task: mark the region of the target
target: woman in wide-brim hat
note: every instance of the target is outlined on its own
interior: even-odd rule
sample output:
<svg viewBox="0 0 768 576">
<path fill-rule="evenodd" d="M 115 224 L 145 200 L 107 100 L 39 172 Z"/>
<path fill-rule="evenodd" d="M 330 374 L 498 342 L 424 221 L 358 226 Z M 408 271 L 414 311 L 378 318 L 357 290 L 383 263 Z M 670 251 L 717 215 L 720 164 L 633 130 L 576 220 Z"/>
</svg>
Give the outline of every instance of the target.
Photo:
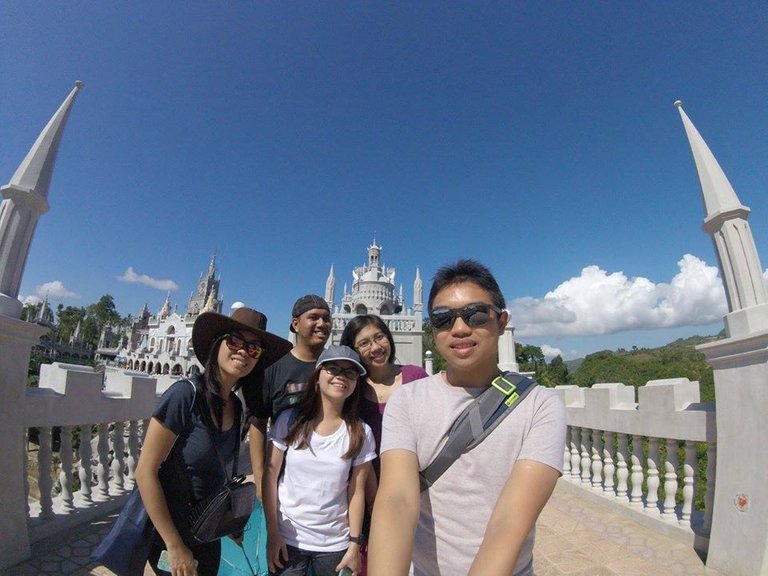
<svg viewBox="0 0 768 576">
<path fill-rule="evenodd" d="M 264 369 L 286 354 L 292 347 L 290 342 L 267 331 L 267 317 L 255 310 L 241 306 L 228 316 L 208 311 L 198 316 L 193 327 L 192 344 L 197 359 L 204 368 L 203 373 L 191 379 L 175 382 L 163 395 L 150 421 L 135 474 L 138 487 L 148 514 L 157 534 L 148 559 L 156 574 L 159 555 L 165 550 L 174 575 L 189 576 L 216 575 L 220 556 L 220 541 L 202 544 L 194 540 L 189 530 L 189 503 L 200 501 L 217 492 L 227 478 L 234 474 L 235 456 L 239 449 L 241 422 L 241 403 L 234 393 L 239 387 L 260 387 Z M 223 470 L 217 452 L 224 462 Z"/>
</svg>

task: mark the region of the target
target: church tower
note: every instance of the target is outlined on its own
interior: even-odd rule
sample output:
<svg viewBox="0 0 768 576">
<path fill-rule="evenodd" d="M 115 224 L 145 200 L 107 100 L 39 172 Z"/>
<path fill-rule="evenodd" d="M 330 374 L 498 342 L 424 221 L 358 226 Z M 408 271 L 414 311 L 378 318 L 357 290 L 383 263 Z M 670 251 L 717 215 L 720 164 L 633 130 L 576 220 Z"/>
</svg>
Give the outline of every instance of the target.
<svg viewBox="0 0 768 576">
<path fill-rule="evenodd" d="M 196 290 L 190 297 L 187 304 L 186 318 L 195 317 L 204 311 L 211 311 L 220 313 L 223 305 L 223 300 L 219 296 L 219 290 L 220 280 L 217 276 L 216 263 L 216 254 L 214 253 L 209 264 L 207 271 L 200 276 Z"/>
</svg>

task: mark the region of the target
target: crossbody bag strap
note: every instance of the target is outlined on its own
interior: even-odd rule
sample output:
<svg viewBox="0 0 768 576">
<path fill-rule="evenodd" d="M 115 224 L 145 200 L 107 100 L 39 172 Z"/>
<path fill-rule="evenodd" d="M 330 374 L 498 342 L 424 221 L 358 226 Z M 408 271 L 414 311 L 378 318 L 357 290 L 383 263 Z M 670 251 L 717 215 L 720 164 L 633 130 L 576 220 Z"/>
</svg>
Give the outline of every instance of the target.
<svg viewBox="0 0 768 576">
<path fill-rule="evenodd" d="M 447 440 L 435 458 L 420 474 L 420 488 L 423 492 L 434 483 L 455 461 L 459 456 L 475 447 L 497 427 L 501 422 L 527 395 L 538 384 L 533 380 L 517 373 L 507 372 L 494 378 L 489 387 L 467 406 L 457 418 L 449 431 Z"/>
<path fill-rule="evenodd" d="M 237 476 L 237 465 L 240 458 L 240 422 L 242 415 L 242 405 L 239 410 L 235 409 L 235 422 L 233 425 L 237 434 L 235 434 L 235 452 L 232 459 L 232 473 L 227 476 L 227 466 L 222 456 L 213 434 L 213 431 L 207 423 L 210 418 L 210 414 L 206 414 L 202 419 L 206 424 L 205 429 L 208 430 L 208 436 L 219 459 L 219 464 L 221 464 L 221 468 L 224 472 L 224 478 L 228 480 Z M 203 406 L 199 406 L 200 410 L 203 411 Z"/>
</svg>

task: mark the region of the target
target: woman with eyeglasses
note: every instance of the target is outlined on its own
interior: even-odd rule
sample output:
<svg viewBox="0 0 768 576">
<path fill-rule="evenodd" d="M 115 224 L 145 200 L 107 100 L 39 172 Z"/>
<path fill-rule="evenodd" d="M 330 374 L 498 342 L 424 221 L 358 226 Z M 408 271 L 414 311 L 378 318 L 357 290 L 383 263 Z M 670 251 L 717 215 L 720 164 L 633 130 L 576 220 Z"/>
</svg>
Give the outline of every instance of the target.
<svg viewBox="0 0 768 576">
<path fill-rule="evenodd" d="M 363 389 L 360 408 L 360 416 L 372 429 L 376 440 L 377 452 L 381 440 L 382 420 L 386 404 L 394 390 L 403 384 L 429 376 L 422 367 L 414 365 L 401 365 L 396 363 L 396 350 L 393 336 L 386 324 L 379 316 L 370 314 L 356 316 L 348 322 L 341 336 L 340 343 L 350 347 L 357 351 L 368 374 L 359 381 Z M 368 506 L 372 506 L 376 491 L 376 483 L 370 481 L 366 491 Z M 375 480 L 379 473 L 379 459 L 374 460 Z"/>
<path fill-rule="evenodd" d="M 367 373 L 354 350 L 346 346 L 331 346 L 321 354 L 297 407 L 281 412 L 271 429 L 262 491 L 267 527 L 267 559 L 271 575 L 334 576 L 344 569 L 345 573 L 358 574 L 360 567 L 360 551 L 365 499 L 365 483 L 371 469 L 371 461 L 376 458 L 374 438 L 370 428 L 358 416 L 360 389 L 358 378 Z"/>
<path fill-rule="evenodd" d="M 204 373 L 174 383 L 163 394 L 150 420 L 135 473 L 137 485 L 154 533 L 148 561 L 156 574 L 179 576 L 214 576 L 218 572 L 221 542 L 199 543 L 190 532 L 190 506 L 216 493 L 231 476 L 235 475 L 241 428 L 241 404 L 234 392 L 241 387 L 260 386 L 264 369 L 290 351 L 290 342 L 266 331 L 267 317 L 255 310 L 243 307 L 235 310 L 230 317 L 210 311 L 199 315 L 193 326 L 192 342 L 195 355 L 204 368 Z M 161 567 L 170 567 L 171 573 Z"/>
</svg>

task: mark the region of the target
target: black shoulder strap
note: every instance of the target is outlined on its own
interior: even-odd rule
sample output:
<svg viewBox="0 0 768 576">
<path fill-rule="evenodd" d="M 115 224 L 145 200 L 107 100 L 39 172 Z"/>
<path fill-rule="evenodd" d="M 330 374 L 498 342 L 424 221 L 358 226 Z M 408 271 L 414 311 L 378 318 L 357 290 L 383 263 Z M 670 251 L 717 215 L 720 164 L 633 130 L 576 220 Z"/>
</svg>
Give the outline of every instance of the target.
<svg viewBox="0 0 768 576">
<path fill-rule="evenodd" d="M 517 373 L 507 372 L 495 377 L 490 386 L 462 411 L 450 429 L 446 442 L 435 458 L 420 474 L 420 487 L 422 492 L 434 483 L 453 463 L 459 456 L 475 447 L 497 427 L 500 423 L 525 397 L 538 384 L 533 380 Z"/>
</svg>

